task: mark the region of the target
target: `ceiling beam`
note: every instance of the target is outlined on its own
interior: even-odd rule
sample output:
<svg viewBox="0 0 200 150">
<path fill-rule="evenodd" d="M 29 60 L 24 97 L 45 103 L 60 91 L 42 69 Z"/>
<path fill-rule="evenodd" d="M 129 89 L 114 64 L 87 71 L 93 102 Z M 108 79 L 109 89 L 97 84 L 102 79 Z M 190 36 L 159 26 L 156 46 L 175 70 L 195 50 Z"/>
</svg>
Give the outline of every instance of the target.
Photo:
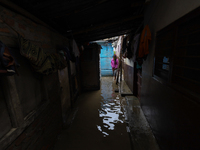
<svg viewBox="0 0 200 150">
<path fill-rule="evenodd" d="M 88 28 L 73 32 L 73 35 L 76 35 L 89 32 L 103 28 L 104 28 L 118 24 L 119 24 L 133 20 L 140 18 L 144 17 L 142 16 L 144 15 L 138 15 L 136 16 L 129 17 L 125 18 L 120 19 L 122 20 L 115 21 L 117 20 L 113 21 L 110 21 L 106 23 L 94 26 L 95 27 L 88 27 Z"/>
<path fill-rule="evenodd" d="M 124 30 L 122 31 L 116 32 L 104 34 L 102 35 L 96 35 L 89 37 L 90 36 L 86 37 L 88 36 L 78 37 L 80 38 L 76 37 L 75 38 L 76 40 L 80 42 L 88 42 L 92 41 L 99 40 L 107 38 L 109 38 L 122 35 L 125 34 L 127 34 L 131 32 L 130 30 Z"/>
<path fill-rule="evenodd" d="M 73 0 L 68 1 L 70 0 L 49 0 L 47 1 L 41 0 L 36 3 L 31 2 L 29 3 L 31 10 L 31 11 L 40 12 L 38 13 L 46 12 L 46 11 L 59 9 L 59 11 L 63 9 L 62 8 L 68 9 L 72 7 L 73 9 L 76 5 L 76 7 L 80 5 L 87 5 L 88 3 L 88 1 L 87 0 L 83 1 L 77 0 L 79 1 L 75 0 L 71 1 Z M 15 0 L 11 0 L 13 1 Z M 90 2 L 91 0 L 89 1 Z"/>
<path fill-rule="evenodd" d="M 138 27 L 136 25 L 133 29 L 133 26 L 132 28 L 130 27 L 122 28 L 118 28 L 111 29 L 109 30 L 108 28 L 105 32 L 104 30 L 92 32 L 91 34 L 86 34 L 88 33 L 84 34 L 74 36 L 76 37 L 88 37 L 97 36 L 109 34 L 114 34 L 115 33 L 122 32 L 135 29 Z"/>
</svg>

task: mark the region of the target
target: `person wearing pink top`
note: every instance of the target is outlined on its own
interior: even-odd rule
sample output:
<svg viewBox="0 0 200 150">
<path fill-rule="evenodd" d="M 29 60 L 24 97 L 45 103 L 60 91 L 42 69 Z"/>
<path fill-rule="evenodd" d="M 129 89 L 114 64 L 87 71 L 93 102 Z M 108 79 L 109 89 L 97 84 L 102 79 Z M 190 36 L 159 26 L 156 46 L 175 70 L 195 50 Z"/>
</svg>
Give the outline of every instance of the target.
<svg viewBox="0 0 200 150">
<path fill-rule="evenodd" d="M 111 61 L 111 65 L 113 72 L 113 74 L 116 80 L 116 75 L 118 67 L 119 62 L 116 55 L 114 55 L 112 60 Z"/>
</svg>

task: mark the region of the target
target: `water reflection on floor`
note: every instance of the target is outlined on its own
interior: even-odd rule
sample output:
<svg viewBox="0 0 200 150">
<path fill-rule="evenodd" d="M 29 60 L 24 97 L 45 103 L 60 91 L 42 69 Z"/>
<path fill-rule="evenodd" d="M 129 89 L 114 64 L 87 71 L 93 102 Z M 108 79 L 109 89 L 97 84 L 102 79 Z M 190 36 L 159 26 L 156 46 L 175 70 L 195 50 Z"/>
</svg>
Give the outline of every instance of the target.
<svg viewBox="0 0 200 150">
<path fill-rule="evenodd" d="M 109 135 L 109 130 L 114 130 L 115 128 L 115 124 L 120 123 L 124 123 L 124 116 L 121 105 L 120 101 L 120 97 L 119 93 L 115 93 L 115 89 L 119 87 L 113 82 L 112 78 L 106 77 L 105 76 L 103 80 L 101 80 L 101 93 L 102 99 L 100 103 L 101 105 L 100 109 L 98 109 L 99 113 L 99 117 L 102 119 L 103 125 L 104 126 L 97 125 L 98 130 L 102 133 L 104 137 L 110 136 Z"/>
<path fill-rule="evenodd" d="M 122 150 L 120 149 L 130 150 L 131 148 L 130 140 L 129 135 L 127 132 L 125 120 L 123 112 L 121 98 L 119 93 L 115 93 L 115 90 L 117 87 L 112 77 L 103 77 L 101 80 L 101 90 L 88 92 L 84 93 L 79 97 L 78 102 L 77 108 L 78 110 L 71 125 L 67 130 L 63 130 L 61 135 L 59 137 L 58 141 L 56 145 L 55 150 L 66 150 L 64 149 L 73 150 L 116 150 Z"/>
</svg>

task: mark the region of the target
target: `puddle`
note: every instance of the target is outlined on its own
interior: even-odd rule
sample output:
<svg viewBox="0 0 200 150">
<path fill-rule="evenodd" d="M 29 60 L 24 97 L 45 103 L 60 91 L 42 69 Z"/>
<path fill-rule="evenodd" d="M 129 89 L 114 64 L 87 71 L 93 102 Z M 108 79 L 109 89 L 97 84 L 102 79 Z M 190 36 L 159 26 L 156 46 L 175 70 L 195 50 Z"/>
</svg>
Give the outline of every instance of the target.
<svg viewBox="0 0 200 150">
<path fill-rule="evenodd" d="M 124 100 L 119 93 L 114 93 L 117 86 L 113 81 L 111 77 L 104 77 L 101 81 L 101 90 L 88 92 L 83 93 L 80 97 L 78 101 L 78 110 L 75 117 L 73 122 L 69 128 L 62 131 L 58 141 L 56 142 L 55 150 L 80 150 L 84 149 L 91 150 L 116 149 L 120 149 L 131 150 L 131 145 L 129 133 L 127 133 L 129 129 L 125 120 L 124 111 L 125 107 L 124 106 Z"/>
<path fill-rule="evenodd" d="M 100 103 L 100 108 L 98 109 L 99 115 L 99 116 L 102 120 L 102 125 L 97 125 L 97 129 L 103 134 L 104 137 L 110 136 L 108 135 L 112 133 L 108 131 L 116 130 L 115 129 L 116 124 L 120 123 L 124 123 L 125 118 L 124 115 L 122 106 L 120 102 L 120 97 L 119 93 L 115 93 L 114 90 L 115 88 L 116 90 L 116 85 L 110 80 L 105 80 L 105 79 L 101 81 L 101 93 L 102 99 Z M 109 77 L 108 79 L 110 79 Z"/>
</svg>

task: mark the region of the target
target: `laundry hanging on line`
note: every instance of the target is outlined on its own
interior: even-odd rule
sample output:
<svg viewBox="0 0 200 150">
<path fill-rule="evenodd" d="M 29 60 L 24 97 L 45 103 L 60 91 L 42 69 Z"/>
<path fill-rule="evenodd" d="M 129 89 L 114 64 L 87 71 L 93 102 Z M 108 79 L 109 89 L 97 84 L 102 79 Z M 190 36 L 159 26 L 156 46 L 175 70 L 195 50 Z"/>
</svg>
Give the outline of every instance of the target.
<svg viewBox="0 0 200 150">
<path fill-rule="evenodd" d="M 141 58 L 145 57 L 145 55 L 149 54 L 149 46 L 151 39 L 151 33 L 148 25 L 146 25 L 141 34 L 139 46 L 139 50 L 138 57 Z"/>
<path fill-rule="evenodd" d="M 43 49 L 31 43 L 29 40 L 25 39 L 20 35 L 18 35 L 20 47 L 20 51 L 21 55 L 27 58 L 30 62 L 34 70 L 35 71 L 43 74 L 48 75 L 59 70 L 63 69 L 67 66 L 67 62 L 66 61 L 61 53 L 47 54 L 45 53 Z"/>
</svg>

